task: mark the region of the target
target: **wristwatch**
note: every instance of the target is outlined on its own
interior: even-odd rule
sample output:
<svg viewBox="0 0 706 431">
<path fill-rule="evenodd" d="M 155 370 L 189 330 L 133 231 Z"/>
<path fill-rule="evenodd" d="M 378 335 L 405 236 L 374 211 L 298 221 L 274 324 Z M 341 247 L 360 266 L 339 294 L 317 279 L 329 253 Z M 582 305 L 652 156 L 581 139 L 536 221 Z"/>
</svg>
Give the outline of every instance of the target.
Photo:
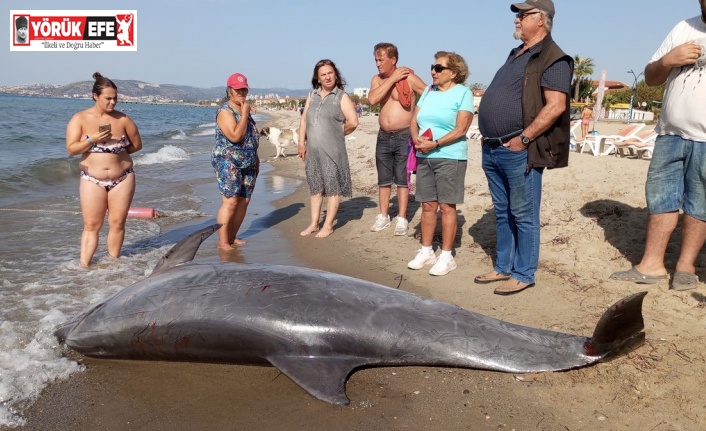
<svg viewBox="0 0 706 431">
<path fill-rule="evenodd" d="M 520 136 L 522 144 L 526 146 L 528 146 L 529 145 L 531 141 L 528 137 L 523 134 L 520 135 Z"/>
</svg>

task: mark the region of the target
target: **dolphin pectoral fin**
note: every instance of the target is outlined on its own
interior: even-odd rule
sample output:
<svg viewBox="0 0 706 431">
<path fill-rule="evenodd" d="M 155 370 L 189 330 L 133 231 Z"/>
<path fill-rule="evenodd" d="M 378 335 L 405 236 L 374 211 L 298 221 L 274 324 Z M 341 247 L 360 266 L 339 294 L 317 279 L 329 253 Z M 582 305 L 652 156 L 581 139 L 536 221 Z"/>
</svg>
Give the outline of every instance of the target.
<svg viewBox="0 0 706 431">
<path fill-rule="evenodd" d="M 323 357 L 301 356 L 272 356 L 267 358 L 269 362 L 317 399 L 339 405 L 348 405 L 350 401 L 345 392 L 345 386 L 348 376 L 355 368 L 369 364 L 369 361 L 364 358 L 354 357 Z"/>
<path fill-rule="evenodd" d="M 194 257 L 202 242 L 210 236 L 222 226 L 221 224 L 215 224 L 199 230 L 191 234 L 176 244 L 162 257 L 153 270 L 153 274 L 159 270 L 163 270 L 184 263 L 190 262 Z"/>
</svg>

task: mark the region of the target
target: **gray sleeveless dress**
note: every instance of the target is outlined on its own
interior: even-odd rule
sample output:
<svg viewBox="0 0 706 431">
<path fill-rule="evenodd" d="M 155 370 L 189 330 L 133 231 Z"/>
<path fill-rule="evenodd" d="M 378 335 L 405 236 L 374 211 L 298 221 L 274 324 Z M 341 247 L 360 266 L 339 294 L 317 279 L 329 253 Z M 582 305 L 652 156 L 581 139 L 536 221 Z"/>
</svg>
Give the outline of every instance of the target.
<svg viewBox="0 0 706 431">
<path fill-rule="evenodd" d="M 306 176 L 309 189 L 312 195 L 321 193 L 325 196 L 337 196 L 352 197 L 352 184 L 348 158 L 345 146 L 344 124 L 345 119 L 341 109 L 341 101 L 344 91 L 336 87 L 333 91 L 322 99 L 320 94 L 321 90 L 317 89 L 312 92 L 310 103 L 306 118 L 306 135 L 307 147 L 305 165 Z"/>
</svg>

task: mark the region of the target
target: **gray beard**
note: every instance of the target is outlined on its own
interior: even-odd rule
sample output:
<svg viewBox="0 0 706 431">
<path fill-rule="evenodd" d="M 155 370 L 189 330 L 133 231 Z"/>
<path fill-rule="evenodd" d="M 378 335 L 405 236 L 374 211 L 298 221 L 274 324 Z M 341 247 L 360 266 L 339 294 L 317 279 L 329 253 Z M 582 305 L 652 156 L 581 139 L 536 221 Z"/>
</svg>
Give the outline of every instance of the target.
<svg viewBox="0 0 706 431">
<path fill-rule="evenodd" d="M 521 39 L 521 34 L 519 30 L 515 30 L 513 34 L 514 39 L 519 40 Z"/>
</svg>

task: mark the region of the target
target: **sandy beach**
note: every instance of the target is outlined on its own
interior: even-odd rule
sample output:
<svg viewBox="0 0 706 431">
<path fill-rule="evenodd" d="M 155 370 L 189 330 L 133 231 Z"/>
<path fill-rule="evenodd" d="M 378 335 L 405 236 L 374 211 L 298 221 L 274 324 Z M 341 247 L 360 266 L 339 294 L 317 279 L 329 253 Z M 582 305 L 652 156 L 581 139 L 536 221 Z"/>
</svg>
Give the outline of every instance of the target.
<svg viewBox="0 0 706 431">
<path fill-rule="evenodd" d="M 352 402 L 350 406 L 333 406 L 315 399 L 273 367 L 251 367 L 227 365 L 99 360 L 75 356 L 88 370 L 48 386 L 25 414 L 27 430 L 494 430 L 706 430 L 706 408 L 702 397 L 706 381 L 706 324 L 706 292 L 703 281 L 695 291 L 677 292 L 669 290 L 667 281 L 651 286 L 608 280 L 609 274 L 639 262 L 643 249 L 647 217 L 644 186 L 649 161 L 635 158 L 572 153 L 568 168 L 544 172 L 540 266 L 535 287 L 509 297 L 493 295 L 493 285 L 473 284 L 473 277 L 491 269 L 495 251 L 495 223 L 490 195 L 481 166 L 480 142 L 470 140 L 465 202 L 458 207 L 459 226 L 455 249 L 458 269 L 441 278 L 405 268 L 419 246 L 420 203 L 410 203 L 410 235 L 397 238 L 391 228 L 375 233 L 368 231 L 378 211 L 374 153 L 378 117 L 365 116 L 347 142 L 355 196 L 342 202 L 333 236 L 323 239 L 298 235 L 308 222 L 309 196 L 305 186 L 278 202 L 278 208 L 299 208 L 275 226 L 308 266 L 361 278 L 454 304 L 473 311 L 518 324 L 589 336 L 605 308 L 631 293 L 649 291 L 644 303 L 646 343 L 635 351 L 606 363 L 567 372 L 517 375 L 466 369 L 416 367 L 376 368 L 355 372 L 347 382 L 347 393 Z M 287 148 L 288 158 L 271 161 L 277 175 L 304 179 L 303 165 L 294 146 Z M 270 126 L 298 127 L 299 112 L 275 111 Z M 667 267 L 673 271 L 679 251 L 681 230 L 677 229 L 667 250 Z M 261 159 L 271 159 L 276 148 L 262 137 L 260 148 Z M 594 129 L 603 134 L 615 133 L 623 123 L 598 123 Z M 706 279 L 706 255 L 700 254 L 696 270 L 701 280 Z"/>
</svg>

